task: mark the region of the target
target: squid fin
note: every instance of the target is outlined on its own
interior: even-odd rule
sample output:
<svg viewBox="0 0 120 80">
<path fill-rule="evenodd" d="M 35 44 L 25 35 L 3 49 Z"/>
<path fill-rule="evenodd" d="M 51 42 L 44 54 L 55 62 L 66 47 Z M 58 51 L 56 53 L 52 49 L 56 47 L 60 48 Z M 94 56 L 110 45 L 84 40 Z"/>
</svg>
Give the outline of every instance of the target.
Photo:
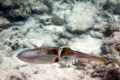
<svg viewBox="0 0 120 80">
<path fill-rule="evenodd" d="M 51 43 L 46 40 L 47 41 L 42 42 L 44 43 L 38 48 L 42 48 L 51 47 L 55 47 L 57 46 L 53 43 Z"/>
</svg>

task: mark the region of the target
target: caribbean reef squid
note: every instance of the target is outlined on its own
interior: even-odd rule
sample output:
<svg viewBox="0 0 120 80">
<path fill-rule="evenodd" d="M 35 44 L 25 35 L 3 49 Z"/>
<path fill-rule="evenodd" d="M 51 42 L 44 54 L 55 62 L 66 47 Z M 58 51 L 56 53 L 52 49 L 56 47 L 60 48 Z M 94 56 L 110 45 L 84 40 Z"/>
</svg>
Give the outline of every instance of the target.
<svg viewBox="0 0 120 80">
<path fill-rule="evenodd" d="M 103 62 L 107 62 L 107 60 L 103 59 L 103 58 L 88 54 L 81 52 L 75 51 L 67 47 L 63 47 L 63 48 L 58 47 L 44 46 L 43 45 L 40 47 L 35 49 L 31 49 L 25 50 L 21 52 L 17 55 L 17 58 L 25 62 L 32 63 L 39 63 L 37 64 L 44 63 L 51 63 L 63 61 L 67 61 L 75 59 L 82 59 L 80 58 L 87 59 L 93 59 L 98 60 Z"/>
</svg>

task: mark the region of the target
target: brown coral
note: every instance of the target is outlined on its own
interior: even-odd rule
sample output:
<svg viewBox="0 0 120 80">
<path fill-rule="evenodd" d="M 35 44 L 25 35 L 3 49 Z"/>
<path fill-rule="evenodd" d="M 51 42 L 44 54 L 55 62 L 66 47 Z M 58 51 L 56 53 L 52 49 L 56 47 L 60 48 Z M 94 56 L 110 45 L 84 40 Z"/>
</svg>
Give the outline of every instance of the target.
<svg viewBox="0 0 120 80">
<path fill-rule="evenodd" d="M 113 33 L 120 30 L 118 29 L 120 28 L 113 29 L 109 28 L 111 27 L 111 25 L 108 27 L 103 31 L 102 32 L 106 38 L 107 37 L 108 37 Z"/>
<path fill-rule="evenodd" d="M 120 51 L 120 44 L 117 44 L 115 47 L 116 52 L 117 51 Z"/>
</svg>

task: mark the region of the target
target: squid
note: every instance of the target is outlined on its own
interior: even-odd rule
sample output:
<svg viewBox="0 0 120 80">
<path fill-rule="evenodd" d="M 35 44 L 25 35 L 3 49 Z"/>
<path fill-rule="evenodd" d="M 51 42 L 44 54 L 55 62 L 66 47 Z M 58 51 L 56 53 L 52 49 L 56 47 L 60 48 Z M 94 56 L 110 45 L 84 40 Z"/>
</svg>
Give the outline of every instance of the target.
<svg viewBox="0 0 120 80">
<path fill-rule="evenodd" d="M 56 62 L 67 61 L 77 59 L 83 59 L 81 58 L 86 59 L 93 59 L 104 62 L 107 62 L 107 60 L 103 58 L 92 55 L 85 53 L 73 50 L 68 47 L 62 47 L 64 48 L 58 47 L 44 46 L 43 45 L 40 47 L 35 49 L 31 49 L 25 50 L 21 52 L 18 54 L 17 53 L 17 58 L 21 60 L 22 61 L 30 63 L 35 63 L 39 64 L 44 63 L 56 63 L 54 62 L 58 63 Z"/>
</svg>

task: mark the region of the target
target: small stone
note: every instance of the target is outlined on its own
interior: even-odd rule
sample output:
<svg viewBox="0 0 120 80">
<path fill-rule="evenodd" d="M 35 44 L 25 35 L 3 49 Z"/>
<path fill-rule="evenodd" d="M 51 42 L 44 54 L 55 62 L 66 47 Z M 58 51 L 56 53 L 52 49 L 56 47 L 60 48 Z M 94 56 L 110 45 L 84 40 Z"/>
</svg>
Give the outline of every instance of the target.
<svg viewBox="0 0 120 80">
<path fill-rule="evenodd" d="M 38 71 L 37 70 L 32 73 L 37 74 L 38 74 Z"/>
<path fill-rule="evenodd" d="M 20 65 L 20 67 L 26 67 L 27 65 L 28 64 L 24 64 Z"/>
</svg>

